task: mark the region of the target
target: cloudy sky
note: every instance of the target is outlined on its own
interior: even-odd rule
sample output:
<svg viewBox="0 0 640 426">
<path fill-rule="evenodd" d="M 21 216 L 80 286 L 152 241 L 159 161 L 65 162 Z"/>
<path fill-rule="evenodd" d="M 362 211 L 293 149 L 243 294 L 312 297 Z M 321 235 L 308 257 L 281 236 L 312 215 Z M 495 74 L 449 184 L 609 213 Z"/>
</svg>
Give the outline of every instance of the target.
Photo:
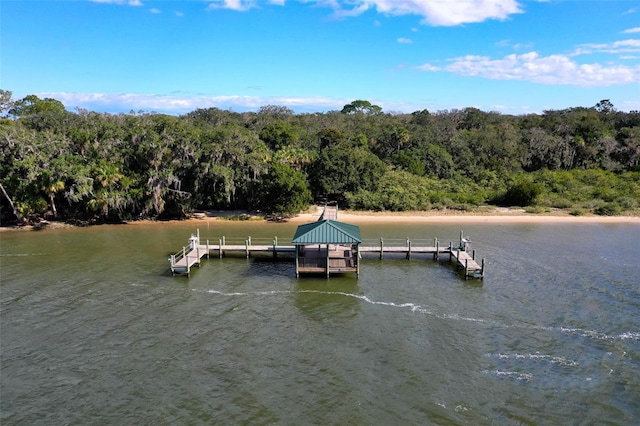
<svg viewBox="0 0 640 426">
<path fill-rule="evenodd" d="M 214 107 L 236 111 L 255 111 L 264 105 L 284 105 L 297 112 L 320 112 L 335 110 L 356 99 L 368 100 L 389 112 L 434 111 L 472 106 L 488 111 L 519 114 L 579 106 L 590 107 L 607 98 L 621 111 L 640 110 L 640 3 L 636 0 L 221 0 L 154 1 L 140 0 L 2 0 L 0 7 L 0 88 L 12 91 L 16 100 L 29 94 L 59 99 L 71 110 L 77 107 L 106 112 L 153 111 L 181 114 L 199 108 Z"/>
</svg>

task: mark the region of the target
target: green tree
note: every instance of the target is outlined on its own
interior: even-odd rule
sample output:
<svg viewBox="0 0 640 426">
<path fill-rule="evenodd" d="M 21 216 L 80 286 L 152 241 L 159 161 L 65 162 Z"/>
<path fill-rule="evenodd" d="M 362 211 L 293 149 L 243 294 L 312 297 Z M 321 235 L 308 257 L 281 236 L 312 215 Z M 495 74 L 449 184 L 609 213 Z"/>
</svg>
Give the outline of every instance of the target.
<svg viewBox="0 0 640 426">
<path fill-rule="evenodd" d="M 501 201 L 504 204 L 512 206 L 529 206 L 533 204 L 538 196 L 542 193 L 542 189 L 540 185 L 533 182 L 527 179 L 520 179 L 509 186 Z"/>
<path fill-rule="evenodd" d="M 371 102 L 364 100 L 356 100 L 346 105 L 345 104 L 341 112 L 344 114 L 359 114 L 373 115 L 382 113 L 382 108 L 380 106 L 371 104 Z"/>
<path fill-rule="evenodd" d="M 258 203 L 258 207 L 269 213 L 278 213 L 282 215 L 288 215 L 297 213 L 308 208 L 312 199 L 305 174 L 295 169 L 288 165 L 275 162 L 271 164 L 269 171 L 262 179 L 258 187 L 259 198 Z"/>
<path fill-rule="evenodd" d="M 5 118 L 8 111 L 13 108 L 12 93 L 11 91 L 0 89 L 0 118 Z"/>
<path fill-rule="evenodd" d="M 347 141 L 343 143 L 331 146 L 321 151 L 318 158 L 311 167 L 310 174 L 310 179 L 316 198 L 327 197 L 342 201 L 346 192 L 356 192 L 360 190 L 375 190 L 379 179 L 383 175 L 387 168 L 383 162 L 374 154 L 365 148 L 351 146 Z"/>
<path fill-rule="evenodd" d="M 288 123 L 279 121 L 277 122 L 267 124 L 262 130 L 259 135 L 260 139 L 266 143 L 272 150 L 278 150 L 288 146 L 292 145 L 297 138 L 296 132 L 292 125 Z"/>
<path fill-rule="evenodd" d="M 13 102 L 12 108 L 8 111 L 9 115 L 22 119 L 28 127 L 41 131 L 47 129 L 59 130 L 64 126 L 68 113 L 62 103 L 55 99 L 49 98 L 41 99 L 34 95 L 29 95 L 21 99 Z"/>
</svg>

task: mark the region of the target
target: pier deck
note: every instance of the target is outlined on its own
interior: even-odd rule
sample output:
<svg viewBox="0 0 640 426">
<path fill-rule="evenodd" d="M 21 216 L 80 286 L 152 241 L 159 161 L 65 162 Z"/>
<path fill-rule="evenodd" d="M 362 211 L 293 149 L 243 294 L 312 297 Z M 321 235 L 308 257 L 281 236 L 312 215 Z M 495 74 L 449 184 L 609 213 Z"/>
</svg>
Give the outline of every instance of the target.
<svg viewBox="0 0 640 426">
<path fill-rule="evenodd" d="M 381 260 L 385 254 L 402 254 L 409 260 L 414 255 L 427 255 L 437 260 L 448 253 L 451 264 L 455 261 L 457 270 L 463 270 L 465 279 L 469 278 L 480 279 L 484 278 L 484 259 L 480 265 L 475 259 L 475 253 L 470 253 L 460 248 L 464 246 L 461 241 L 460 246 L 454 247 L 450 242 L 448 246 L 440 246 L 439 241 L 435 239 L 431 240 L 435 245 L 429 245 L 423 244 L 424 240 L 414 241 L 409 239 L 387 241 L 380 239 L 367 241 L 356 248 L 360 258 L 364 254 L 377 254 Z M 221 258 L 227 253 L 238 253 L 243 254 L 248 258 L 254 253 L 267 253 L 276 258 L 280 254 L 295 254 L 297 249 L 295 245 L 278 243 L 278 238 L 274 238 L 271 244 L 254 244 L 250 237 L 242 244 L 233 243 L 227 244 L 225 238 L 220 239 L 217 244 L 210 244 L 208 240 L 206 244 L 202 244 L 198 233 L 189 239 L 189 245 L 170 257 L 172 275 L 190 275 L 191 268 L 200 265 L 201 258 L 216 255 Z M 301 272 L 323 272 L 327 266 L 320 261 L 327 255 L 323 254 L 317 257 L 318 261 L 313 257 L 300 264 Z M 342 266 L 335 262 L 346 262 L 343 255 L 338 259 L 330 254 L 328 258 L 333 272 L 352 272 L 356 267 L 347 262 Z"/>
<path fill-rule="evenodd" d="M 464 271 L 465 278 L 475 278 L 482 279 L 484 272 L 484 260 L 482 261 L 482 265 L 478 264 L 472 255 L 467 252 L 463 250 L 457 249 L 452 249 L 449 251 L 451 258 L 452 262 L 455 258 L 457 269 L 463 269 Z"/>
</svg>

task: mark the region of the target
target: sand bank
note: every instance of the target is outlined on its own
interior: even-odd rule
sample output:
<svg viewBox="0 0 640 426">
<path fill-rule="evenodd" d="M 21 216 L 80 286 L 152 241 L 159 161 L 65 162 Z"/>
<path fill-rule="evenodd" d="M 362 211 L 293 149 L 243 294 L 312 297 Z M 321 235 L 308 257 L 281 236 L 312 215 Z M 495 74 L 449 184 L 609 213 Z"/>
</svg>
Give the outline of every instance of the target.
<svg viewBox="0 0 640 426">
<path fill-rule="evenodd" d="M 496 208 L 496 209 L 480 212 L 442 211 L 407 212 L 368 212 L 344 210 L 340 210 L 338 214 L 339 221 L 356 224 L 377 223 L 440 223 L 444 224 L 471 223 L 540 223 L 544 224 L 579 223 L 599 223 L 603 224 L 630 223 L 640 225 L 640 216 L 599 216 L 595 215 L 573 216 L 565 212 L 560 211 L 550 213 L 530 214 L 521 210 Z M 189 219 L 184 220 L 160 221 L 146 220 L 127 222 L 127 225 L 186 223 L 191 222 L 197 224 L 209 221 L 224 221 L 233 216 L 247 215 L 249 219 L 257 221 L 267 221 L 259 216 L 251 216 L 239 211 L 210 211 L 195 214 Z M 322 207 L 317 207 L 285 220 L 291 223 L 306 223 L 317 221 L 321 215 Z M 55 229 L 71 227 L 75 226 L 59 222 L 49 222 L 39 228 L 44 229 Z M 32 230 L 38 227 L 25 226 L 21 227 L 0 227 L 0 232 L 16 230 Z"/>
<path fill-rule="evenodd" d="M 371 212 L 355 212 L 342 210 L 338 216 L 340 221 L 357 224 L 364 223 L 461 223 L 636 223 L 640 225 L 640 217 L 630 216 L 599 216 L 595 215 L 583 216 L 574 216 L 567 214 L 537 214 L 493 212 L 485 213 L 459 213 L 425 212 L 397 213 L 387 212 L 383 213 Z M 320 213 L 304 213 L 288 220 L 292 222 L 304 223 L 319 219 Z"/>
</svg>

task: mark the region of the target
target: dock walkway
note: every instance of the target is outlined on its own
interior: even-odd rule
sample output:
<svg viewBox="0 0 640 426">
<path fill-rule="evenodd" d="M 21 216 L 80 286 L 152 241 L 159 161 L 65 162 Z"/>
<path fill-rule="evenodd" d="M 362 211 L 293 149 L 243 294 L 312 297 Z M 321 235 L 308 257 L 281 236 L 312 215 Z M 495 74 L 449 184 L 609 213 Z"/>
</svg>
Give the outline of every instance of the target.
<svg viewBox="0 0 640 426">
<path fill-rule="evenodd" d="M 464 239 L 461 232 L 459 245 L 454 247 L 452 243 L 442 247 L 437 239 L 432 239 L 433 245 L 425 244 L 426 240 L 412 240 L 408 238 L 403 240 L 367 240 L 357 247 L 358 257 L 367 254 L 375 254 L 382 260 L 386 254 L 394 255 L 404 255 L 408 261 L 415 255 L 428 256 L 435 260 L 442 259 L 442 255 L 449 255 L 448 259 L 451 264 L 455 261 L 456 269 L 464 271 L 464 278 L 482 279 L 484 275 L 484 258 L 480 265 L 475 259 L 475 251 L 467 252 L 468 240 Z M 248 258 L 254 253 L 266 253 L 275 258 L 280 254 L 295 254 L 297 249 L 295 245 L 281 243 L 290 241 L 274 238 L 270 244 L 264 244 L 264 240 L 260 240 L 260 244 L 255 244 L 249 236 L 242 245 L 236 241 L 228 243 L 225 237 L 220 238 L 216 244 L 211 244 L 208 239 L 203 245 L 198 230 L 197 234 L 190 237 L 188 245 L 169 257 L 172 275 L 185 275 L 190 276 L 191 269 L 195 266 L 199 267 L 202 258 L 217 255 L 220 259 L 227 253 L 243 254 Z"/>
</svg>

